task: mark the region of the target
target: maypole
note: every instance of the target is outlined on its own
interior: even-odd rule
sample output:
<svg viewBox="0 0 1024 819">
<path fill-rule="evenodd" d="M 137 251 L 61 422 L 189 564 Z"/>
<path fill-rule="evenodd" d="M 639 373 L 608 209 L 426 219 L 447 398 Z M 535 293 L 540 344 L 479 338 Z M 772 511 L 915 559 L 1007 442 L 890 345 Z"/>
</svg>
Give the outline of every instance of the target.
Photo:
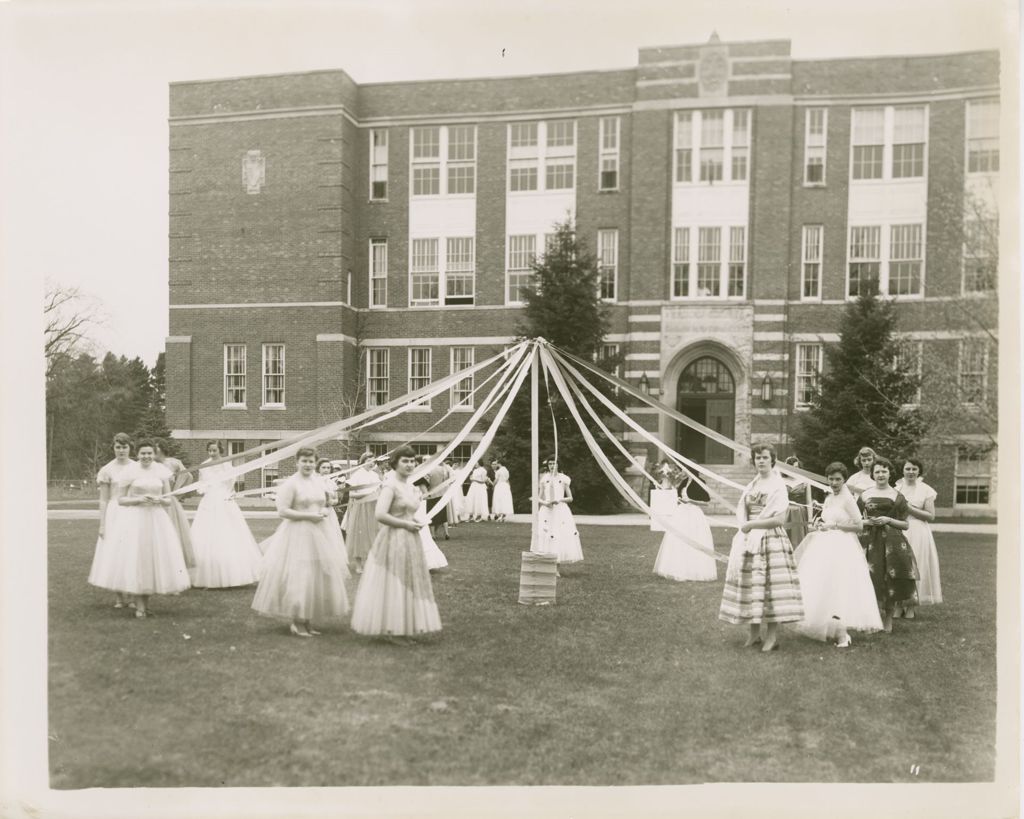
<svg viewBox="0 0 1024 819">
<path fill-rule="evenodd" d="M 539 505 L 539 417 L 538 413 L 539 405 L 539 372 L 540 362 L 537 347 L 539 339 L 535 339 L 533 343 L 534 347 L 534 354 L 531 366 L 531 510 L 531 541 L 530 552 L 536 551 L 537 543 L 538 515 Z"/>
</svg>

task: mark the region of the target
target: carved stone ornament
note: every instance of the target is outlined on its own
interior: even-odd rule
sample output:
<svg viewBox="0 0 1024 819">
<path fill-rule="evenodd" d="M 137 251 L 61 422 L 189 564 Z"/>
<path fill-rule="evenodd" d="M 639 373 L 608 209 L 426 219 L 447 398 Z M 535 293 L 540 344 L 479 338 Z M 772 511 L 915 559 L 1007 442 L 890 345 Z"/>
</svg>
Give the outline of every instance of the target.
<svg viewBox="0 0 1024 819">
<path fill-rule="evenodd" d="M 705 46 L 701 51 L 698 66 L 699 91 L 701 97 L 714 96 L 724 96 L 726 92 L 729 70 L 728 48 L 724 46 Z"/>
<path fill-rule="evenodd" d="M 265 160 L 260 150 L 249 150 L 243 159 L 242 172 L 243 184 L 248 194 L 259 194 L 265 182 Z"/>
</svg>

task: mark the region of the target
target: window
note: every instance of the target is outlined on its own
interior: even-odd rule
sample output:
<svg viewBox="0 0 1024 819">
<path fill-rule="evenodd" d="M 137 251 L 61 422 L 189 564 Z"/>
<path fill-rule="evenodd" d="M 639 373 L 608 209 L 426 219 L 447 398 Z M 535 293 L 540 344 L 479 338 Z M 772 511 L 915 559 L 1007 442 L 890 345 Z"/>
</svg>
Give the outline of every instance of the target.
<svg viewBox="0 0 1024 819">
<path fill-rule="evenodd" d="M 246 440 L 227 440 L 227 455 L 232 456 L 245 452 L 246 447 Z M 246 476 L 243 474 L 237 476 L 234 481 L 233 487 L 233 491 L 237 492 L 244 491 L 246 487 L 245 480 Z M 232 466 L 239 466 L 245 461 L 233 458 L 231 462 Z"/>
<path fill-rule="evenodd" d="M 263 344 L 263 407 L 283 407 L 285 403 L 285 344 Z"/>
<path fill-rule="evenodd" d="M 375 458 L 387 455 L 390 450 L 390 448 L 387 442 L 373 442 L 367 444 L 367 450 L 373 454 Z"/>
<path fill-rule="evenodd" d="M 796 392 L 796 408 L 807 408 L 818 393 L 822 364 L 822 346 L 818 344 L 796 344 L 796 378 L 795 382 Z"/>
<path fill-rule="evenodd" d="M 881 179 L 883 175 L 883 164 L 885 133 L 885 108 L 873 108 L 871 109 L 854 109 L 852 132 L 853 168 L 852 179 Z"/>
<path fill-rule="evenodd" d="M 451 389 L 450 403 L 452 408 L 459 409 L 473 409 L 474 375 L 471 374 L 457 382 Z M 454 374 L 475 365 L 475 350 L 471 347 L 452 347 L 450 355 L 450 372 Z"/>
<path fill-rule="evenodd" d="M 575 166 L 573 161 L 560 161 L 556 162 L 552 161 L 546 165 L 546 171 L 545 188 L 548 190 L 557 190 L 572 189 L 574 186 L 574 168 Z"/>
<path fill-rule="evenodd" d="M 223 402 L 225 407 L 246 407 L 246 346 L 242 344 L 224 344 L 224 397 Z"/>
<path fill-rule="evenodd" d="M 862 294 L 872 292 L 894 296 L 919 296 L 923 294 L 923 226 L 919 224 L 875 226 L 855 226 L 850 228 L 850 236 L 847 297 L 854 298 Z"/>
<path fill-rule="evenodd" d="M 598 252 L 599 293 L 601 299 L 614 301 L 616 297 L 618 234 L 618 229 L 599 230 L 597 238 Z"/>
<path fill-rule="evenodd" d="M 690 276 L 689 251 L 689 228 L 683 227 L 674 229 L 673 244 L 672 285 L 671 298 L 687 298 L 690 294 L 689 282 Z"/>
<path fill-rule="evenodd" d="M 370 182 L 370 200 L 386 200 L 388 196 L 388 131 L 383 129 L 372 129 L 371 134 L 371 152 L 370 165 L 371 169 Z"/>
<path fill-rule="evenodd" d="M 387 303 L 387 282 L 388 264 L 387 239 L 370 239 L 370 292 L 369 307 L 385 307 Z"/>
<path fill-rule="evenodd" d="M 849 267 L 848 272 L 848 296 L 855 297 L 870 293 L 877 293 L 881 266 L 880 227 L 850 227 Z"/>
<path fill-rule="evenodd" d="M 604 117 L 599 120 L 599 190 L 606 191 L 617 190 L 619 185 L 618 179 L 620 148 L 620 117 Z"/>
<path fill-rule="evenodd" d="M 804 225 L 803 230 L 802 241 L 801 300 L 821 300 L 821 293 L 822 250 L 823 238 L 823 225 Z"/>
<path fill-rule="evenodd" d="M 989 505 L 991 501 L 991 467 L 986 449 L 968 445 L 958 445 L 955 472 L 955 505 Z"/>
<path fill-rule="evenodd" d="M 507 291 L 506 301 L 510 304 L 524 303 L 526 291 L 529 287 L 533 277 L 533 271 L 532 267 L 536 256 L 536 237 L 532 235 L 508 236 L 508 258 Z"/>
<path fill-rule="evenodd" d="M 533 191 L 537 190 L 538 181 L 536 161 L 532 162 L 521 160 L 511 160 L 509 170 L 509 181 L 510 191 L 514 192 L 527 191 Z"/>
<path fill-rule="evenodd" d="M 411 140 L 412 196 L 462 195 L 475 193 L 476 126 L 413 127 Z"/>
<path fill-rule="evenodd" d="M 448 237 L 444 239 L 434 238 L 413 239 L 410 246 L 410 306 L 439 306 L 442 294 L 444 305 L 470 305 L 474 303 L 475 270 L 474 237 Z"/>
<path fill-rule="evenodd" d="M 982 405 L 986 403 L 987 383 L 987 345 L 984 339 L 979 338 L 965 339 L 960 342 L 959 357 L 959 383 L 960 399 L 964 404 Z"/>
<path fill-rule="evenodd" d="M 963 272 L 963 289 L 965 293 L 981 293 L 995 290 L 998 279 L 998 221 L 994 219 L 977 219 L 964 222 Z"/>
<path fill-rule="evenodd" d="M 993 173 L 999 171 L 999 119 L 1000 113 L 998 99 L 968 101 L 967 105 L 967 173 Z"/>
<path fill-rule="evenodd" d="M 417 457 L 424 457 L 429 458 L 436 454 L 439 448 L 439 443 L 411 443 L 410 445 Z"/>
<path fill-rule="evenodd" d="M 891 226 L 890 249 L 890 261 L 888 273 L 888 291 L 890 295 L 912 295 L 921 293 L 922 245 L 921 236 L 923 227 L 919 224 Z"/>
<path fill-rule="evenodd" d="M 572 190 L 575 185 L 576 139 L 576 127 L 573 119 L 546 122 L 524 123 L 510 123 L 508 130 L 508 175 L 510 192 L 539 191 L 542 179 L 545 190 Z"/>
<path fill-rule="evenodd" d="M 729 229 L 730 233 L 728 279 L 728 297 L 740 297 L 744 296 L 745 276 L 745 253 L 746 249 L 745 234 L 745 226 L 734 226 Z"/>
<path fill-rule="evenodd" d="M 925 154 L 927 141 L 928 115 L 926 106 L 890 106 L 853 109 L 851 175 L 854 180 L 914 178 L 922 178 L 925 172 Z"/>
<path fill-rule="evenodd" d="M 261 488 L 266 489 L 273 488 L 279 477 L 279 468 L 280 462 L 269 464 L 261 468 Z M 272 447 L 265 450 L 265 454 L 270 454 L 276 450 L 276 447 Z M 262 444 L 273 443 L 270 441 L 263 441 Z"/>
<path fill-rule="evenodd" d="M 921 387 L 923 348 L 923 341 L 903 340 L 896 345 L 896 353 L 893 364 L 895 369 L 900 372 L 904 372 L 918 380 L 917 388 L 907 405 L 912 406 L 920 406 L 921 398 Z"/>
<path fill-rule="evenodd" d="M 713 109 L 707 110 L 677 112 L 675 124 L 675 182 L 690 183 L 696 179 L 703 183 L 730 182 L 745 182 L 749 179 L 751 115 L 749 109 Z"/>
<path fill-rule="evenodd" d="M 598 363 L 608 372 L 613 374 L 620 379 L 624 377 L 624 366 L 623 361 L 619 360 L 620 354 L 620 348 L 618 344 L 612 343 L 606 343 L 601 345 L 599 353 Z M 616 395 L 620 395 L 620 388 L 616 385 L 612 390 Z"/>
<path fill-rule="evenodd" d="M 911 178 L 924 176 L 924 157 L 927 125 L 925 107 L 901 107 L 894 109 L 892 178 Z"/>
<path fill-rule="evenodd" d="M 389 348 L 367 348 L 367 407 L 374 407 L 386 404 L 389 400 Z"/>
<path fill-rule="evenodd" d="M 697 295 L 701 297 L 712 297 L 720 295 L 721 228 L 716 227 L 710 228 L 701 227 L 699 233 L 697 275 Z"/>
<path fill-rule="evenodd" d="M 825 185 L 826 152 L 827 144 L 827 108 L 809 108 L 805 112 L 804 171 L 804 185 Z"/>
<path fill-rule="evenodd" d="M 430 385 L 431 380 L 432 349 L 428 348 L 408 348 L 408 393 Z M 431 402 L 424 400 L 416 405 L 429 408 Z"/>
<path fill-rule="evenodd" d="M 475 269 L 474 250 L 475 240 L 471 237 L 452 237 L 447 239 L 444 276 L 445 282 L 445 305 L 474 304 L 474 279 Z"/>
<path fill-rule="evenodd" d="M 535 149 L 538 144 L 538 123 L 514 123 L 509 126 L 509 143 L 511 149 Z"/>
<path fill-rule="evenodd" d="M 410 304 L 414 306 L 421 305 L 437 305 L 439 297 L 439 282 L 440 276 L 438 260 L 438 238 L 426 238 L 424 239 L 413 239 L 411 243 L 410 288 Z"/>
</svg>

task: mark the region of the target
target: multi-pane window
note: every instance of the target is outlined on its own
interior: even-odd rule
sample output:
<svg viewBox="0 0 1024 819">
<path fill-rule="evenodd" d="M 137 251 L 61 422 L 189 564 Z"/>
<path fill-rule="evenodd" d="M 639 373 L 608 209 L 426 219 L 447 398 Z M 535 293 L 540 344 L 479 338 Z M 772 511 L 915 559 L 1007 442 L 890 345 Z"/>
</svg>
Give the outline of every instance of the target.
<svg viewBox="0 0 1024 819">
<path fill-rule="evenodd" d="M 545 167 L 546 172 L 545 183 L 545 188 L 549 190 L 572 189 L 574 186 L 574 174 L 575 162 L 572 160 L 550 160 Z"/>
<path fill-rule="evenodd" d="M 475 194 L 476 126 L 413 127 L 411 140 L 412 196 Z"/>
<path fill-rule="evenodd" d="M 881 228 L 877 226 L 869 227 L 850 227 L 850 238 L 848 280 L 848 296 L 855 297 L 871 293 L 877 293 L 881 267 Z"/>
<path fill-rule="evenodd" d="M 530 191 L 536 191 L 538 183 L 537 165 L 535 160 L 510 160 L 509 173 L 509 187 L 511 192 Z"/>
<path fill-rule="evenodd" d="M 263 344 L 263 370 L 262 374 L 263 384 L 263 406 L 283 407 L 285 403 L 285 344 Z"/>
<path fill-rule="evenodd" d="M 888 274 L 888 294 L 893 295 L 913 295 L 921 292 L 921 273 L 923 262 L 922 237 L 922 226 L 917 224 L 891 226 L 890 241 L 890 260 Z"/>
<path fill-rule="evenodd" d="M 224 406 L 246 406 L 246 346 L 242 344 L 224 344 Z"/>
<path fill-rule="evenodd" d="M 928 115 L 926 107 L 918 105 L 859 108 L 853 109 L 851 173 L 853 180 L 919 178 L 925 175 L 925 157 L 927 141 Z"/>
<path fill-rule="evenodd" d="M 533 279 L 533 266 L 536 256 L 536 235 L 509 235 L 508 243 L 507 303 L 513 304 L 525 302 L 525 294 Z"/>
<path fill-rule="evenodd" d="M 822 365 L 822 344 L 797 344 L 796 346 L 795 401 L 797 409 L 809 406 L 818 392 Z"/>
<path fill-rule="evenodd" d="M 438 260 L 438 239 L 434 238 L 412 239 L 411 246 L 410 287 L 410 305 L 438 305 L 440 276 Z"/>
<path fill-rule="evenodd" d="M 620 379 L 624 377 L 624 365 L 620 358 L 620 348 L 618 344 L 612 343 L 606 343 L 601 345 L 598 360 L 606 371 L 610 372 Z M 613 388 L 616 395 L 620 394 L 620 388 L 617 386 Z"/>
<path fill-rule="evenodd" d="M 919 296 L 923 293 L 924 243 L 924 229 L 922 224 L 902 224 L 883 226 L 851 226 L 850 234 L 847 295 L 852 298 L 871 292 L 895 296 Z"/>
<path fill-rule="evenodd" d="M 472 409 L 474 404 L 473 400 L 474 386 L 474 378 L 472 374 L 458 381 L 451 389 L 451 407 L 461 409 Z M 475 362 L 475 349 L 471 347 L 452 347 L 450 355 L 450 372 L 454 374 L 473 366 Z"/>
<path fill-rule="evenodd" d="M 959 388 L 961 401 L 967 404 L 982 405 L 986 403 L 987 378 L 987 362 L 988 354 L 986 341 L 982 338 L 971 338 L 960 341 L 959 358 Z"/>
<path fill-rule="evenodd" d="M 742 297 L 744 293 L 746 262 L 746 232 L 744 226 L 732 226 L 729 231 L 728 297 Z"/>
<path fill-rule="evenodd" d="M 471 237 L 449 237 L 447 241 L 444 276 L 445 282 L 445 305 L 472 304 L 474 300 L 474 286 L 475 264 L 474 252 L 475 240 Z"/>
<path fill-rule="evenodd" d="M 823 225 L 804 225 L 802 236 L 801 296 L 801 300 L 820 300 L 821 292 Z"/>
<path fill-rule="evenodd" d="M 447 181 L 447 194 L 474 194 L 475 188 L 476 130 L 474 126 L 452 126 L 447 128 L 448 146 Z"/>
<path fill-rule="evenodd" d="M 546 140 L 548 148 L 575 146 L 575 125 L 574 121 L 568 120 L 563 121 L 554 121 L 546 123 L 547 127 Z"/>
<path fill-rule="evenodd" d="M 925 107 L 898 107 L 893 110 L 893 143 L 892 178 L 922 177 L 924 173 L 924 160 L 927 124 Z"/>
<path fill-rule="evenodd" d="M 370 293 L 369 307 L 385 307 L 387 303 L 388 250 L 387 239 L 370 239 L 370 285 L 369 289 Z"/>
<path fill-rule="evenodd" d="M 416 347 L 408 349 L 408 393 L 430 385 L 431 380 L 432 349 L 428 348 L 420 348 Z M 422 400 L 416 405 L 429 408 L 430 404 L 429 400 Z"/>
<path fill-rule="evenodd" d="M 747 181 L 750 171 L 750 138 L 751 118 L 749 109 L 710 109 L 697 111 L 684 111 L 676 113 L 675 130 L 675 170 L 674 177 L 676 182 L 691 182 L 695 179 L 706 183 Z"/>
<path fill-rule="evenodd" d="M 575 184 L 576 142 L 576 127 L 573 119 L 556 121 L 525 123 L 511 123 L 508 128 L 508 175 L 510 192 L 521 192 L 542 190 L 572 190 Z"/>
<path fill-rule="evenodd" d="M 368 451 L 375 457 L 381 457 L 387 455 L 390 450 L 390 445 L 386 442 L 371 442 L 366 445 Z"/>
<path fill-rule="evenodd" d="M 227 440 L 227 455 L 233 456 L 244 452 L 247 448 L 245 440 L 236 440 Z M 238 492 L 245 490 L 245 474 L 236 476 L 233 486 L 233 491 Z M 244 459 L 232 459 L 231 466 L 240 466 L 244 461 Z"/>
<path fill-rule="evenodd" d="M 538 123 L 534 122 L 527 123 L 512 123 L 509 127 L 509 144 L 511 149 L 536 149 L 538 144 Z"/>
<path fill-rule="evenodd" d="M 440 127 L 420 127 L 412 129 L 412 192 L 414 196 L 440 195 Z"/>
<path fill-rule="evenodd" d="M 698 233 L 697 295 L 703 297 L 712 297 L 720 295 L 721 228 L 715 227 L 700 227 Z"/>
<path fill-rule="evenodd" d="M 389 364 L 389 348 L 367 348 L 366 352 L 367 358 L 367 385 L 366 389 L 367 401 L 367 407 L 372 407 L 384 405 L 389 402 L 389 385 L 390 381 Z"/>
<path fill-rule="evenodd" d="M 896 345 L 896 351 L 893 364 L 896 371 L 905 373 L 912 377 L 917 379 L 917 388 L 908 403 L 914 406 L 919 405 L 921 400 L 921 384 L 923 353 L 923 341 L 903 340 Z"/>
<path fill-rule="evenodd" d="M 599 190 L 617 190 L 619 185 L 620 133 L 620 117 L 604 117 L 599 120 Z"/>
<path fill-rule="evenodd" d="M 869 109 L 854 109 L 853 114 L 852 139 L 853 160 L 852 179 L 879 179 L 883 178 L 885 133 L 885 108 L 871 108 Z"/>
<path fill-rule="evenodd" d="M 373 129 L 371 133 L 370 144 L 371 155 L 370 160 L 370 200 L 386 200 L 388 196 L 388 132 L 384 129 Z"/>
<path fill-rule="evenodd" d="M 991 501 L 991 469 L 987 452 L 983 448 L 960 444 L 957 448 L 957 456 L 955 472 L 955 505 L 989 505 Z"/>
<path fill-rule="evenodd" d="M 990 173 L 999 171 L 999 102 L 995 99 L 968 101 L 967 106 L 967 131 L 966 135 L 967 149 L 967 173 Z"/>
<path fill-rule="evenodd" d="M 261 475 L 261 488 L 266 489 L 273 488 L 279 479 L 280 472 L 279 467 L 279 462 L 263 466 L 260 471 Z M 269 447 L 265 450 L 265 454 L 270 454 L 275 451 L 278 447 Z M 264 445 L 272 441 L 263 441 Z"/>
<path fill-rule="evenodd" d="M 825 180 L 827 137 L 827 108 L 810 108 L 805 111 L 804 173 L 804 185 L 825 185 Z"/>
<path fill-rule="evenodd" d="M 618 244 L 618 230 L 614 229 L 599 230 L 597 236 L 598 256 L 599 292 L 601 299 L 614 301 L 616 297 Z"/>
<path fill-rule="evenodd" d="M 964 223 L 963 274 L 963 289 L 965 293 L 978 293 L 991 291 L 996 288 L 998 276 L 998 221 L 994 219 L 972 219 Z"/>
<path fill-rule="evenodd" d="M 674 228 L 673 241 L 672 284 L 671 292 L 672 298 L 685 298 L 690 296 L 690 256 L 689 252 L 690 236 L 689 228 L 683 227 Z"/>
</svg>

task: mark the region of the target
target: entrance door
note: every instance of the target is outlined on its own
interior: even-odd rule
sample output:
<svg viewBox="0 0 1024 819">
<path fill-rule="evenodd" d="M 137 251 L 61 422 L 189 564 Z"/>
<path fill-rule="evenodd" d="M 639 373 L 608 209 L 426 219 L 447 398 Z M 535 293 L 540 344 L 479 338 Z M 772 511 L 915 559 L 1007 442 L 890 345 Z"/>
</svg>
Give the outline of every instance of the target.
<svg viewBox="0 0 1024 819">
<path fill-rule="evenodd" d="M 677 395 L 677 409 L 691 419 L 712 429 L 729 438 L 733 438 L 735 430 L 735 382 L 728 368 L 715 357 L 706 356 L 697 359 L 688 365 L 680 376 Z M 689 458 L 703 464 L 733 463 L 732 450 L 711 440 L 704 435 L 680 423 L 677 427 L 677 451 Z"/>
</svg>

